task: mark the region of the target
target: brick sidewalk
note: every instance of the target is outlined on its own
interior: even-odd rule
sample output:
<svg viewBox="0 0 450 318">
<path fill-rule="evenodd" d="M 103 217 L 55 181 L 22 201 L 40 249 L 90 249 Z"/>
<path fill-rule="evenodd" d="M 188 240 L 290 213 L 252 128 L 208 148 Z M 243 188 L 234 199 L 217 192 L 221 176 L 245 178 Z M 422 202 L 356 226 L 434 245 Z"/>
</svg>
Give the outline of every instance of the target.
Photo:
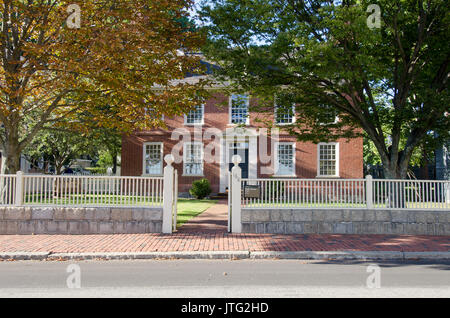
<svg viewBox="0 0 450 318">
<path fill-rule="evenodd" d="M 256 234 L 233 234 L 215 232 L 217 233 L 178 233 L 170 235 L 158 234 L 126 234 L 104 235 L 0 235 L 0 252 L 51 252 L 55 253 L 112 252 L 155 252 L 178 251 L 387 251 L 420 252 L 428 251 L 443 252 L 450 252 L 450 236 L 405 236 L 383 235 L 286 235 Z"/>
<path fill-rule="evenodd" d="M 227 233 L 227 215 L 226 202 L 220 202 L 197 217 L 186 223 L 175 233 L 171 235 L 163 234 L 125 234 L 103 235 L 0 235 L 0 252 L 41 252 L 64 253 L 115 252 L 165 252 L 188 251 L 349 251 L 390 251 L 413 252 L 450 252 L 450 236 L 365 235 L 318 234 L 298 235 L 251 234 L 235 234 Z"/>
</svg>

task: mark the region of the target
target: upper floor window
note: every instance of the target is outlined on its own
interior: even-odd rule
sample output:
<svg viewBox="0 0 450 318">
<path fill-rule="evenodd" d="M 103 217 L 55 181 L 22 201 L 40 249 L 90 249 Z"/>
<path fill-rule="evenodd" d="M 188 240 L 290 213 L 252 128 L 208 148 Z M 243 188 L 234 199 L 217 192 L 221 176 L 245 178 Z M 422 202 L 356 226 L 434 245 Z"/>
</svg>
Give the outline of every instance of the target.
<svg viewBox="0 0 450 318">
<path fill-rule="evenodd" d="M 276 123 L 281 125 L 286 124 L 291 124 L 296 121 L 295 120 L 295 105 L 291 104 L 285 105 L 281 105 L 280 102 L 276 100 L 275 105 L 275 115 Z"/>
<path fill-rule="evenodd" d="M 283 176 L 295 176 L 295 143 L 278 143 L 276 149 L 276 159 L 275 163 L 276 163 L 275 171 L 276 175 Z"/>
<path fill-rule="evenodd" d="M 151 175 L 161 175 L 163 170 L 163 143 L 155 142 L 149 143 L 144 143 L 144 158 L 143 162 L 144 166 L 143 168 L 144 174 Z"/>
<path fill-rule="evenodd" d="M 233 124 L 248 124 L 249 122 L 248 112 L 249 104 L 249 97 L 248 95 L 238 94 L 233 94 L 230 98 L 230 123 Z"/>
<path fill-rule="evenodd" d="M 184 144 L 183 158 L 184 166 L 184 175 L 189 175 L 198 176 L 203 175 L 203 144 L 199 142 L 190 142 Z"/>
<path fill-rule="evenodd" d="M 339 177 L 339 143 L 318 143 L 318 177 Z"/>
<path fill-rule="evenodd" d="M 335 108 L 328 105 L 321 105 L 321 108 L 326 110 L 325 111 L 321 116 L 320 124 L 323 125 L 328 125 L 335 124 L 337 123 L 339 119 L 338 116 L 338 112 Z"/>
<path fill-rule="evenodd" d="M 188 125 L 200 125 L 204 124 L 204 106 L 202 105 L 198 106 L 195 106 L 197 107 L 193 110 L 189 111 L 189 113 L 185 115 L 185 124 Z"/>
</svg>

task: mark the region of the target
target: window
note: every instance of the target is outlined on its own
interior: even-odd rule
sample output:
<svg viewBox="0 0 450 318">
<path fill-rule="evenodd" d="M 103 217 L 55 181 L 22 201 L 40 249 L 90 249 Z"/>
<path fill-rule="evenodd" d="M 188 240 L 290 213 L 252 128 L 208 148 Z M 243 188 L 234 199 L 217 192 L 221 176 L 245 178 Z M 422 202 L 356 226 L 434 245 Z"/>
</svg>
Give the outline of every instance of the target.
<svg viewBox="0 0 450 318">
<path fill-rule="evenodd" d="M 162 159 L 163 155 L 163 143 L 144 143 L 144 156 L 143 161 L 144 165 L 143 170 L 145 175 L 162 175 L 163 161 Z"/>
<path fill-rule="evenodd" d="M 338 121 L 339 120 L 338 115 L 338 111 L 334 108 L 330 106 L 326 105 L 322 105 L 321 104 L 320 109 L 323 109 L 321 116 L 320 124 L 323 125 L 329 125 L 336 124 Z"/>
<path fill-rule="evenodd" d="M 248 95 L 241 95 L 233 94 L 230 99 L 230 123 L 233 124 L 249 124 L 248 109 L 249 103 L 249 99 Z"/>
<path fill-rule="evenodd" d="M 318 176 L 330 177 L 338 177 L 339 175 L 339 143 L 320 143 L 318 146 Z"/>
<path fill-rule="evenodd" d="M 276 150 L 276 167 L 275 171 L 276 175 L 283 176 L 295 176 L 295 143 L 278 143 Z"/>
<path fill-rule="evenodd" d="M 199 175 L 197 176 L 203 175 L 203 143 L 184 143 L 184 149 L 183 153 L 184 157 L 184 175 Z"/>
<path fill-rule="evenodd" d="M 188 125 L 195 125 L 197 124 L 202 125 L 204 122 L 204 106 L 202 105 L 198 106 L 197 106 L 195 110 L 193 110 L 189 111 L 189 113 L 185 115 L 185 124 Z"/>
<path fill-rule="evenodd" d="M 281 125 L 286 124 L 290 124 L 294 122 L 295 120 L 295 115 L 294 117 L 295 111 L 295 107 L 293 104 L 292 106 L 288 105 L 287 106 L 275 105 L 275 113 L 276 123 Z"/>
</svg>

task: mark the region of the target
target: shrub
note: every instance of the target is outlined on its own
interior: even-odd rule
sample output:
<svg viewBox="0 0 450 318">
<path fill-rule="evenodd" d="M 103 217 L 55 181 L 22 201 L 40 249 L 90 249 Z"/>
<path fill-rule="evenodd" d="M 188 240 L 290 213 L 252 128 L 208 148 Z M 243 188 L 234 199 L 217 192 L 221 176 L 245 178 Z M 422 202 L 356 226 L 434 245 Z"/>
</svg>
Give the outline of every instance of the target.
<svg viewBox="0 0 450 318">
<path fill-rule="evenodd" d="M 211 188 L 210 183 L 207 179 L 203 178 L 204 179 L 194 181 L 192 184 L 192 188 L 189 191 L 191 195 L 198 199 L 202 199 L 208 196 L 211 192 Z"/>
</svg>

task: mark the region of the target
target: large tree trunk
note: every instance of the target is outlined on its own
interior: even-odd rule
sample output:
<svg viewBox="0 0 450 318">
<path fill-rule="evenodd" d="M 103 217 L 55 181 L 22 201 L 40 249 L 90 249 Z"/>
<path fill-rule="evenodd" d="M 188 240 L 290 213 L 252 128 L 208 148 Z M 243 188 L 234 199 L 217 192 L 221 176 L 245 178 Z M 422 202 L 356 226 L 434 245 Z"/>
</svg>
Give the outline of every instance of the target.
<svg viewBox="0 0 450 318">
<path fill-rule="evenodd" d="M 406 207 L 405 194 L 406 189 L 403 182 L 396 183 L 394 182 L 388 182 L 381 191 L 384 195 L 385 203 L 386 207 L 404 208 Z M 407 175 L 408 162 L 403 161 L 397 162 L 383 162 L 383 168 L 385 176 L 385 179 L 398 179 L 405 180 Z"/>
<path fill-rule="evenodd" d="M 61 163 L 55 163 L 55 174 L 57 175 L 61 175 L 62 173 L 63 164 Z"/>
<path fill-rule="evenodd" d="M 14 174 L 20 170 L 20 159 L 21 155 L 19 147 L 19 143 L 18 138 L 10 137 L 3 146 L 2 159 L 1 174 Z"/>
<path fill-rule="evenodd" d="M 117 157 L 117 153 L 113 153 L 115 154 L 112 154 L 113 163 L 113 167 L 112 171 L 114 175 L 116 175 L 118 162 Z"/>
</svg>

